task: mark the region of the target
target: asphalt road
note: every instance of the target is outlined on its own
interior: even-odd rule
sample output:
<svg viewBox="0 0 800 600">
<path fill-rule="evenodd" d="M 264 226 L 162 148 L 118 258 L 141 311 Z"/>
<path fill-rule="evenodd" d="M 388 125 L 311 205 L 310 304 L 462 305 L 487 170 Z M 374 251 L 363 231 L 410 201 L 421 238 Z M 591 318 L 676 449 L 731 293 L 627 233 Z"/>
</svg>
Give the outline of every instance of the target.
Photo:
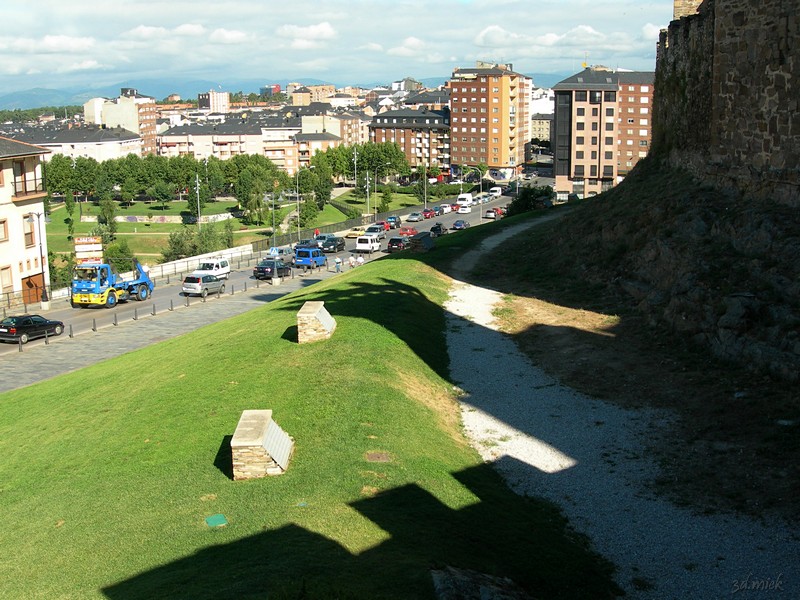
<svg viewBox="0 0 800 600">
<path fill-rule="evenodd" d="M 116 356 L 193 330 L 206 324 L 234 316 L 301 288 L 335 275 L 334 260 L 338 254 L 347 270 L 347 260 L 355 245 L 355 239 L 346 239 L 346 251 L 328 255 L 328 267 L 307 272 L 296 269 L 292 278 L 286 278 L 277 286 L 253 278 L 252 269 L 259 257 L 235 261 L 224 294 L 203 299 L 198 297 L 184 297 L 181 292 L 181 276 L 159 281 L 151 297 L 144 302 L 130 301 L 109 309 L 102 307 L 72 308 L 66 300 L 52 301 L 50 310 L 42 313 L 49 318 L 64 321 L 65 334 L 46 340 L 34 340 L 22 346 L 11 343 L 0 343 L 0 363 L 4 375 L 0 379 L 0 392 L 18 388 Z M 461 214 L 453 212 L 412 224 L 420 231 L 426 231 L 437 221 L 450 228 L 457 219 L 467 220 L 473 226 L 490 221 L 482 217 L 488 208 L 507 204 L 511 199 L 504 196 L 489 203 L 473 207 L 471 213 Z M 382 251 L 364 255 L 366 262 L 384 256 L 387 240 L 397 231 L 392 229 L 381 243 Z"/>
</svg>

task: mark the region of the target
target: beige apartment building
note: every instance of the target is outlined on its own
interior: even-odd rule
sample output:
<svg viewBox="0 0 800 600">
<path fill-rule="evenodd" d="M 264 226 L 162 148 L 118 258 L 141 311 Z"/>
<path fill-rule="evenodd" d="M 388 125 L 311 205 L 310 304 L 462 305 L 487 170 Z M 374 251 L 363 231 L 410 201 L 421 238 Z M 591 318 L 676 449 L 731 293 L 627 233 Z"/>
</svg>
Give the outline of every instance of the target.
<svg viewBox="0 0 800 600">
<path fill-rule="evenodd" d="M 385 112 L 375 116 L 369 127 L 371 141 L 377 143 L 391 142 L 397 143 L 404 154 L 412 170 L 422 165 L 437 167 L 444 172 L 450 172 L 450 115 L 446 108 L 442 111 L 416 110 L 409 108 Z"/>
<path fill-rule="evenodd" d="M 137 90 L 130 88 L 122 88 L 120 96 L 114 99 L 94 98 L 84 103 L 84 122 L 111 127 L 121 127 L 138 134 L 142 140 L 142 155 L 156 154 L 156 131 L 157 109 L 155 98 L 138 94 Z"/>
<path fill-rule="evenodd" d="M 616 72 L 604 67 L 593 66 L 554 85 L 555 101 L 553 144 L 553 157 L 556 194 L 559 200 L 567 200 L 572 193 L 580 198 L 594 196 L 616 185 L 650 149 L 654 72 Z"/>
<path fill-rule="evenodd" d="M 49 284 L 49 267 L 47 262 L 46 221 L 43 200 L 46 194 L 43 183 L 42 157 L 50 151 L 46 149 L 0 136 L 0 299 L 7 308 L 40 303 L 43 310 L 49 308 L 49 297 L 46 291 Z"/>
<path fill-rule="evenodd" d="M 220 113 L 224 114 L 230 112 L 230 93 L 211 90 L 209 92 L 198 94 L 198 108 L 201 110 L 206 110 L 213 113 Z"/>
<path fill-rule="evenodd" d="M 529 78 L 513 71 L 512 66 L 478 62 L 475 68 L 456 68 L 447 85 L 450 91 L 451 103 L 451 164 L 456 165 L 467 165 L 474 166 L 483 163 L 504 177 L 510 177 L 522 170 L 525 158 L 525 146 L 530 140 L 528 111 L 532 82 Z"/>
</svg>

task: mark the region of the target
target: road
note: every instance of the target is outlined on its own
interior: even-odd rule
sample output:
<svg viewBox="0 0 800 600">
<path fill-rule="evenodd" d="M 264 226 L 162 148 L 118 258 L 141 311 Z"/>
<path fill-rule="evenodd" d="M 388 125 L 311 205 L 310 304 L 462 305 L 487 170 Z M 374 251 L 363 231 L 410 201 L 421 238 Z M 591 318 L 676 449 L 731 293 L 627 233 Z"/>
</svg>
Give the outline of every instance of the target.
<svg viewBox="0 0 800 600">
<path fill-rule="evenodd" d="M 181 293 L 182 276 L 159 281 L 151 298 L 144 302 L 130 301 L 109 309 L 103 307 L 72 308 L 66 300 L 52 302 L 46 317 L 65 322 L 65 334 L 46 340 L 34 340 L 21 347 L 10 343 L 0 343 L 0 359 L 5 377 L 0 380 L 0 392 L 31 384 L 51 376 L 76 369 L 137 348 L 190 331 L 209 323 L 236 315 L 335 274 L 334 259 L 338 255 L 345 265 L 355 245 L 355 239 L 347 239 L 346 251 L 329 255 L 328 268 L 306 272 L 295 268 L 294 278 L 286 278 L 281 285 L 274 287 L 269 282 L 254 280 L 251 269 L 260 257 L 235 261 L 224 295 L 202 299 L 198 297 L 184 297 Z M 410 223 L 420 231 L 427 231 L 437 220 L 449 228 L 459 217 L 474 226 L 490 221 L 481 217 L 489 207 L 506 205 L 511 199 L 504 196 L 474 208 L 470 214 L 450 213 L 421 222 Z M 382 251 L 363 256 L 367 262 L 384 256 L 387 240 L 397 230 L 391 230 L 381 242 Z"/>
</svg>

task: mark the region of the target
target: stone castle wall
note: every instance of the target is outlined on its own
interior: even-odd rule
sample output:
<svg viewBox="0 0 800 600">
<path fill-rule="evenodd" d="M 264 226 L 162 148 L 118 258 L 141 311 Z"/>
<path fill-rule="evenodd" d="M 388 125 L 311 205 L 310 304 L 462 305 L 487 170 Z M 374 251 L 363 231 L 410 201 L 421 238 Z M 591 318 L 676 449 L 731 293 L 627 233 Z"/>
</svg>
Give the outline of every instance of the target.
<svg viewBox="0 0 800 600">
<path fill-rule="evenodd" d="M 704 0 L 695 13 L 672 22 L 659 39 L 655 92 L 653 154 L 664 157 L 674 166 L 685 168 L 697 177 L 723 188 L 734 190 L 753 200 L 770 200 L 792 206 L 800 206 L 800 121 L 797 90 L 800 79 L 800 56 L 791 48 L 800 35 L 800 18 L 795 0 Z M 690 2 L 675 1 L 675 12 L 691 12 Z"/>
</svg>

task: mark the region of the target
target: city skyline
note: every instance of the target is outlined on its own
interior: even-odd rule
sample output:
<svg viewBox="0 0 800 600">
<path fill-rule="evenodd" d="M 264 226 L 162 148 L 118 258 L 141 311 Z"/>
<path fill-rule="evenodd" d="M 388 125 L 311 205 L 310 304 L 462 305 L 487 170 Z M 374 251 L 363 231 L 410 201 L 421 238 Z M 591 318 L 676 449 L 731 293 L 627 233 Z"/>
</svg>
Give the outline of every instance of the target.
<svg viewBox="0 0 800 600">
<path fill-rule="evenodd" d="M 315 79 L 337 83 L 389 82 L 408 76 L 418 78 L 447 77 L 455 66 L 472 66 L 476 60 L 511 63 L 517 72 L 563 73 L 580 71 L 583 62 L 630 70 L 654 70 L 657 33 L 671 21 L 673 3 L 669 0 L 596 2 L 569 0 L 539 7 L 523 0 L 446 0 L 431 5 L 420 1 L 367 0 L 314 2 L 302 0 L 287 4 L 194 1 L 155 2 L 148 0 L 120 0 L 92 6 L 45 0 L 32 5 L 21 0 L 12 0 L 3 6 L 11 34 L 0 35 L 0 87 L 7 93 L 35 88 L 103 87 L 124 80 L 163 78 L 202 79 L 224 83 L 232 79 Z"/>
</svg>

